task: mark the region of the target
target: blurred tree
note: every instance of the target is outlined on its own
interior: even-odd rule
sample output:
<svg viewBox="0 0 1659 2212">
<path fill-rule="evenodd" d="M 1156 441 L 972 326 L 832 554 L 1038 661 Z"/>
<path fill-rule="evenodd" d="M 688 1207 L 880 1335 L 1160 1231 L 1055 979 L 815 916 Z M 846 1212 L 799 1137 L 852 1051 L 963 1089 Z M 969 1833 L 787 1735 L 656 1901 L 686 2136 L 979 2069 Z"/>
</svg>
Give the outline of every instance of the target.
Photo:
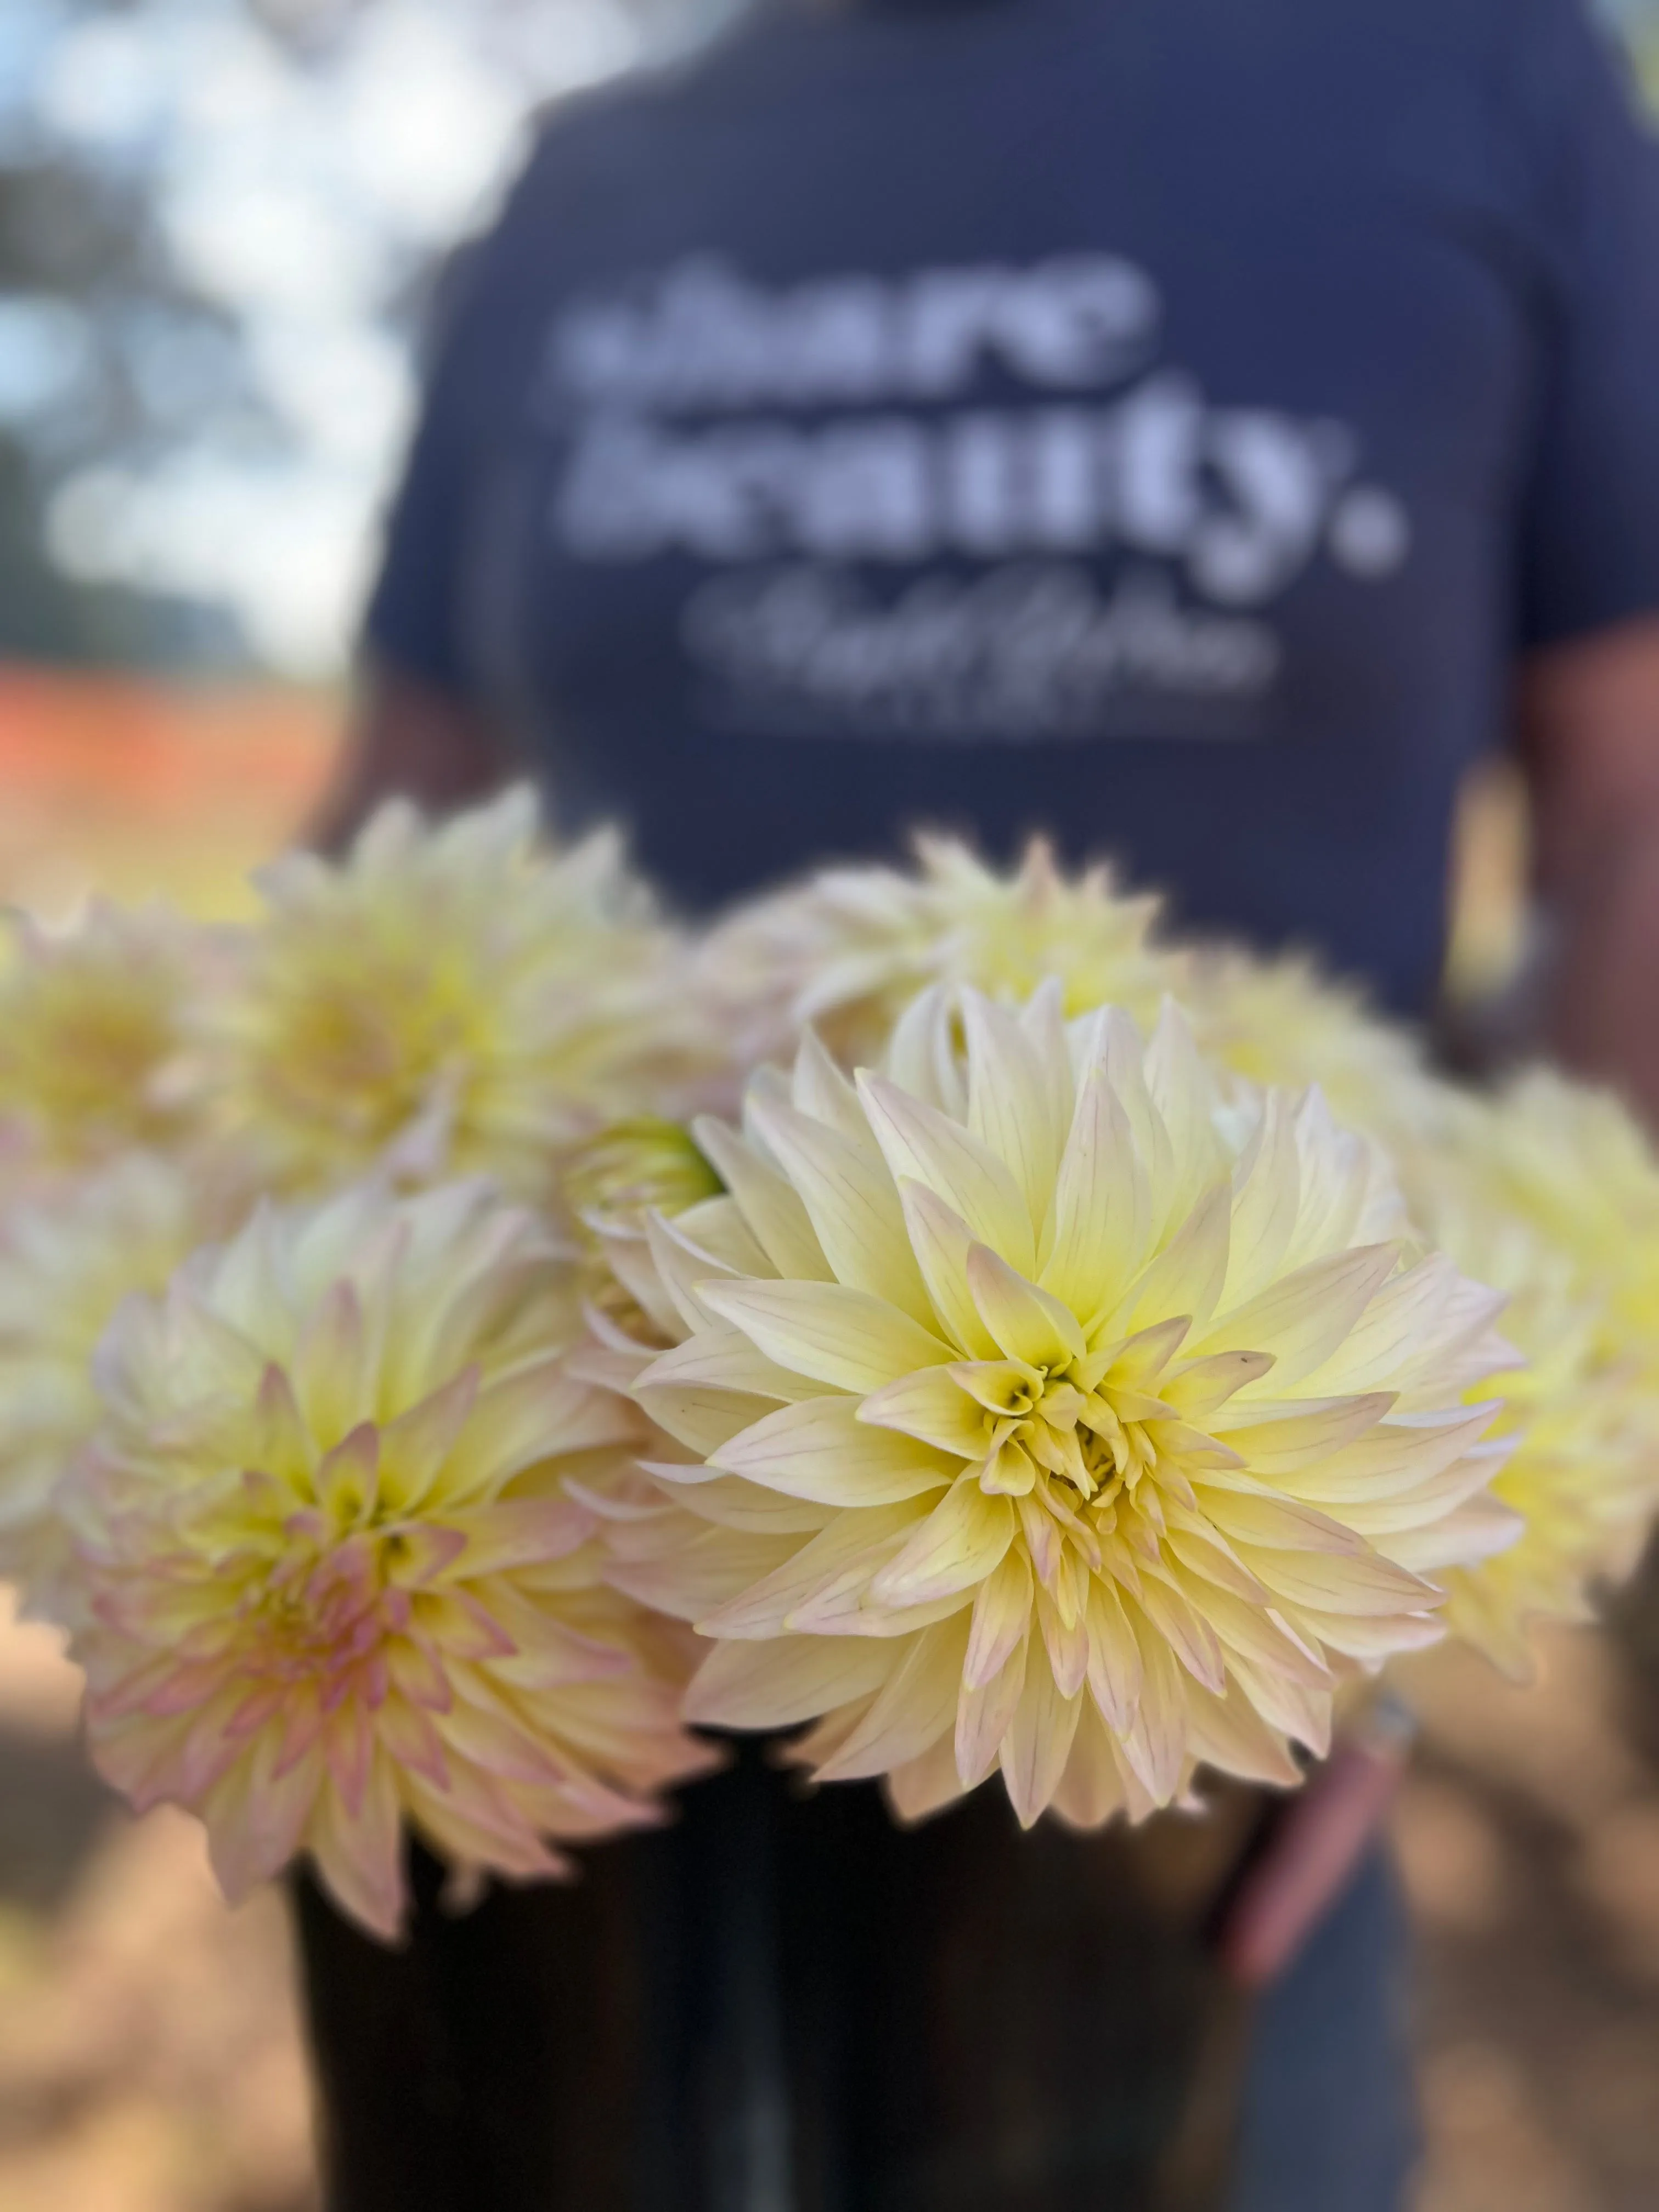
<svg viewBox="0 0 1659 2212">
<path fill-rule="evenodd" d="M 60 659 L 268 665 L 301 677 L 337 670 L 361 587 L 374 509 L 408 420 L 410 336 L 433 266 L 445 246 L 486 210 L 535 104 L 708 29 L 736 0 L 0 0 L 0 651 Z"/>
</svg>

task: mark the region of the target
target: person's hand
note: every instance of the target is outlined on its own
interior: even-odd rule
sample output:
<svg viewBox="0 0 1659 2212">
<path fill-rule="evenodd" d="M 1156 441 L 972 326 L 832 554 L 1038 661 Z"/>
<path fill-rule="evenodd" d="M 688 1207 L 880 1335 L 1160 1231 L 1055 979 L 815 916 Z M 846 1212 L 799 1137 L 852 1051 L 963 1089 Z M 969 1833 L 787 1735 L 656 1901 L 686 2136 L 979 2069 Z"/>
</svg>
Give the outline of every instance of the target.
<svg viewBox="0 0 1659 2212">
<path fill-rule="evenodd" d="M 1391 1698 L 1384 1698 L 1335 1745 L 1329 1758 L 1279 1809 L 1265 1848 L 1241 1880 L 1216 1938 L 1216 1954 L 1224 1972 L 1244 1988 L 1260 1988 L 1273 1981 L 1291 1964 L 1313 1929 L 1344 1890 L 1383 1821 L 1407 1761 L 1413 1728 L 1409 1712 Z"/>
</svg>

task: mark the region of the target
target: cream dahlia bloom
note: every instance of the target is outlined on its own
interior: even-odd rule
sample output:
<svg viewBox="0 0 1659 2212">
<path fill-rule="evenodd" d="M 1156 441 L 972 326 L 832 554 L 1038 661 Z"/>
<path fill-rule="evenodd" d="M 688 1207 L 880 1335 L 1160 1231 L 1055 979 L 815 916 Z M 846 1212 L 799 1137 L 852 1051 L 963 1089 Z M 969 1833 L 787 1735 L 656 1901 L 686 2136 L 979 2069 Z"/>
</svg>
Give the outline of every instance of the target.
<svg viewBox="0 0 1659 2212">
<path fill-rule="evenodd" d="M 599 1353 L 667 1438 L 649 1464 L 665 1504 L 612 1521 L 613 1579 L 720 1641 L 691 1686 L 691 1717 L 744 1728 L 817 1722 L 800 1751 L 822 1778 L 886 1776 L 899 1810 L 918 1815 L 1000 1770 L 1023 1821 L 1050 1806 L 1079 1824 L 1169 1802 L 1200 1763 L 1286 1784 L 1297 1778 L 1289 1745 L 1326 1747 L 1335 1675 L 1437 1637 L 1435 1574 L 1510 1540 L 1514 1523 L 1487 1494 L 1499 1456 L 1465 1392 L 1512 1358 L 1491 1327 L 1499 1300 L 1437 1256 L 1410 1257 L 1397 1199 L 1373 1149 L 1335 1127 L 1319 1099 L 1273 1094 L 1224 1109 L 1181 1016 L 1167 1009 L 1151 1045 L 1114 1009 L 1066 1027 L 1053 986 L 1018 1014 L 972 993 L 923 1000 L 898 1026 L 887 1074 L 848 1082 L 809 1038 L 789 1083 L 763 1076 L 750 1091 L 743 1139 L 708 1122 L 697 1133 L 731 1194 L 648 1227 L 649 1255 L 619 1239 L 618 1266 L 668 1348 L 647 1364 L 620 1342 Z"/>
<path fill-rule="evenodd" d="M 1613 1101 L 1553 1074 L 1538 1073 L 1492 1100 L 1439 1088 L 1427 1118 L 1398 1148 L 1413 1213 L 1425 1235 L 1463 1266 L 1510 1294 L 1503 1326 L 1528 1363 L 1492 1386 L 1503 1406 L 1496 1430 L 1512 1444 L 1492 1491 L 1523 1522 L 1520 1540 L 1501 1554 L 1445 1575 L 1448 1626 L 1517 1677 L 1532 1671 L 1527 1631 L 1533 1620 L 1586 1619 L 1592 1583 L 1630 1571 L 1659 1497 L 1659 1172 L 1637 1129 Z"/>
<path fill-rule="evenodd" d="M 199 988 L 206 941 L 161 910 L 128 913 L 93 902 L 74 923 L 51 930 L 26 917 L 14 917 L 0 989 L 0 1127 L 30 1172 L 73 1170 L 100 1162 L 131 1146 L 168 1146 L 190 1133 L 197 1120 L 198 1092 L 189 1080 L 186 1016 Z"/>
<path fill-rule="evenodd" d="M 405 1822 L 458 1864 L 531 1877 L 562 1869 L 546 1838 L 585 1838 L 653 1821 L 661 1786 L 708 1763 L 676 1717 L 690 1639 L 674 1624 L 650 1620 L 600 1579 L 595 1516 L 574 1479 L 617 1430 L 617 1401 L 565 1377 L 558 1358 L 573 1328 L 570 1265 L 530 1218 L 465 1183 L 398 1201 L 362 1188 L 312 1212 L 260 1212 L 230 1244 L 193 1259 L 161 1298 L 128 1305 L 99 1355 L 106 1424 L 72 1501 L 86 1624 L 75 1643 L 88 1674 L 88 1734 L 99 1769 L 140 1808 L 170 1799 L 201 1815 L 222 1886 L 233 1899 L 304 1851 L 343 1910 L 380 1935 L 395 1933 L 404 1906 L 401 1836 Z"/>
<path fill-rule="evenodd" d="M 138 1292 L 159 1292 L 192 1249 L 223 1224 L 229 1194 L 212 1191 L 200 1168 L 163 1157 L 137 1153 L 9 1210 L 0 1239 L 0 1573 L 18 1583 L 31 1610 L 60 1615 L 69 1599 L 64 1580 L 69 1539 L 58 1504 L 58 1486 L 76 1468 L 100 1420 L 101 1409 L 91 1369 L 94 1348 L 124 1299 Z"/>
<path fill-rule="evenodd" d="M 1633 1353 L 1659 1371 L 1659 1164 L 1650 1140 L 1613 1094 L 1540 1067 L 1518 1079 L 1500 1093 L 1496 1108 L 1473 1133 L 1467 1121 L 1449 1133 L 1453 1142 L 1460 1139 L 1459 1164 L 1468 1173 L 1477 1170 L 1493 1202 L 1525 1221 L 1570 1259 L 1579 1282 L 1604 1287 L 1607 1348 L 1620 1357 Z M 1443 1118 L 1431 1128 L 1431 1138 L 1446 1141 Z"/>
<path fill-rule="evenodd" d="M 808 1024 L 845 1065 L 878 1059 L 898 1015 L 924 987 L 967 984 L 996 999 L 1024 1001 L 1048 978 L 1058 980 L 1070 1016 L 1115 1002 L 1143 1018 L 1156 1018 L 1168 964 L 1146 941 L 1160 902 L 1155 896 L 1126 896 L 1104 862 L 1075 876 L 1063 873 L 1046 842 L 1033 839 L 1017 870 L 1001 874 L 956 838 L 923 833 L 915 839 L 916 865 L 908 872 L 878 866 L 829 868 L 772 896 L 747 902 L 706 939 L 701 960 L 708 994 L 737 1027 L 750 1060 L 788 1052 Z"/>
<path fill-rule="evenodd" d="M 656 1104 L 703 1049 L 692 1033 L 675 939 L 656 924 L 610 832 L 561 852 L 538 844 L 535 795 L 526 787 L 434 828 L 403 800 L 382 807 L 339 865 L 303 852 L 287 855 L 260 877 L 266 915 L 246 936 L 240 986 L 218 1004 L 211 1025 L 228 1123 L 256 1146 L 274 1182 L 301 1192 L 326 1189 L 376 1164 L 419 1181 L 486 1171 L 518 1195 L 546 1197 L 556 1155 L 611 1120 Z"/>
</svg>

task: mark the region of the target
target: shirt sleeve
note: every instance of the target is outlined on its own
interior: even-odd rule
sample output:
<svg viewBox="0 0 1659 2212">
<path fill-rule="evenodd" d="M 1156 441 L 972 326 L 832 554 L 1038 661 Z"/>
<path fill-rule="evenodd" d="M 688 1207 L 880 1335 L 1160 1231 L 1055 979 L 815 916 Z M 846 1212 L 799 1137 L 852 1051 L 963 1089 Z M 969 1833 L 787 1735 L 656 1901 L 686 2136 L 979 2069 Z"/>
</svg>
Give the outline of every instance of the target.
<svg viewBox="0 0 1659 2212">
<path fill-rule="evenodd" d="M 477 295 L 488 240 L 459 249 L 439 282 L 429 323 L 416 425 L 386 522 L 379 569 L 363 623 L 363 641 L 372 654 L 450 693 L 465 696 L 472 685 L 459 620 L 470 488 L 476 459 Z"/>
<path fill-rule="evenodd" d="M 1611 38 L 1590 20 L 1583 0 L 1542 0 L 1532 11 L 1534 35 L 1520 63 L 1528 162 L 1544 247 L 1542 368 L 1534 441 L 1522 499 L 1519 580 L 1521 642 L 1545 645 L 1659 610 L 1659 140 L 1640 112 L 1633 83 Z"/>
</svg>

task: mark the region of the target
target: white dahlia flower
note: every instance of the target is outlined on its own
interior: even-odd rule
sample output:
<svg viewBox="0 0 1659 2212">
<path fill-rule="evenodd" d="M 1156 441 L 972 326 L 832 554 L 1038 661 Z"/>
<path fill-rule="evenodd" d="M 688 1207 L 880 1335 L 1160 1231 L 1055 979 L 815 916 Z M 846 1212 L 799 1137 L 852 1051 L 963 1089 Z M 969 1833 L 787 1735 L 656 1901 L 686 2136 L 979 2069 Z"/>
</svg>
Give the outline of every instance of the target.
<svg viewBox="0 0 1659 2212">
<path fill-rule="evenodd" d="M 633 1391 L 659 1442 L 635 1443 L 659 1497 L 612 1499 L 612 1579 L 719 1641 L 690 1692 L 691 1717 L 743 1728 L 817 1723 L 799 1750 L 823 1779 L 885 1776 L 898 1808 L 918 1815 L 1000 1770 L 1022 1820 L 1053 1806 L 1079 1824 L 1168 1803 L 1201 1762 L 1245 1776 L 1293 1783 L 1292 1742 L 1325 1749 L 1336 1675 L 1437 1637 L 1438 1575 L 1512 1540 L 1515 1522 L 1488 1494 L 1502 1450 L 1483 1441 L 1492 1412 L 1467 1394 L 1513 1358 L 1492 1330 L 1500 1297 L 1406 1246 L 1400 1204 L 1372 1147 L 1336 1128 L 1316 1095 L 1224 1107 L 1179 1014 L 1167 1010 L 1150 1048 L 1120 1011 L 1065 1025 L 1053 986 L 1018 1014 L 973 992 L 921 1000 L 897 1026 L 887 1073 L 848 1081 L 810 1037 L 788 1085 L 763 1075 L 749 1092 L 742 1137 L 706 1121 L 696 1133 L 730 1194 L 615 1242 L 617 1267 L 663 1349 L 655 1358 L 613 1329 L 587 1371 Z"/>
<path fill-rule="evenodd" d="M 662 1787 L 711 1763 L 678 1719 L 692 1639 L 608 1587 L 580 1474 L 626 1426 L 617 1400 L 569 1379 L 561 1362 L 575 1322 L 571 1263 L 531 1218 L 463 1183 L 394 1202 L 373 1188 L 350 1191 L 314 1211 L 261 1212 L 234 1241 L 188 1262 L 161 1298 L 130 1302 L 104 1342 L 98 1365 L 106 1419 L 71 1500 L 88 1740 L 98 1768 L 139 1808 L 172 1800 L 200 1814 L 222 1886 L 233 1899 L 305 1852 L 341 1908 L 380 1935 L 395 1933 L 404 1906 L 402 1832 L 410 1826 L 455 1864 L 522 1877 L 556 1874 L 565 1865 L 547 1839 L 585 1839 L 656 1820 Z"/>
</svg>

